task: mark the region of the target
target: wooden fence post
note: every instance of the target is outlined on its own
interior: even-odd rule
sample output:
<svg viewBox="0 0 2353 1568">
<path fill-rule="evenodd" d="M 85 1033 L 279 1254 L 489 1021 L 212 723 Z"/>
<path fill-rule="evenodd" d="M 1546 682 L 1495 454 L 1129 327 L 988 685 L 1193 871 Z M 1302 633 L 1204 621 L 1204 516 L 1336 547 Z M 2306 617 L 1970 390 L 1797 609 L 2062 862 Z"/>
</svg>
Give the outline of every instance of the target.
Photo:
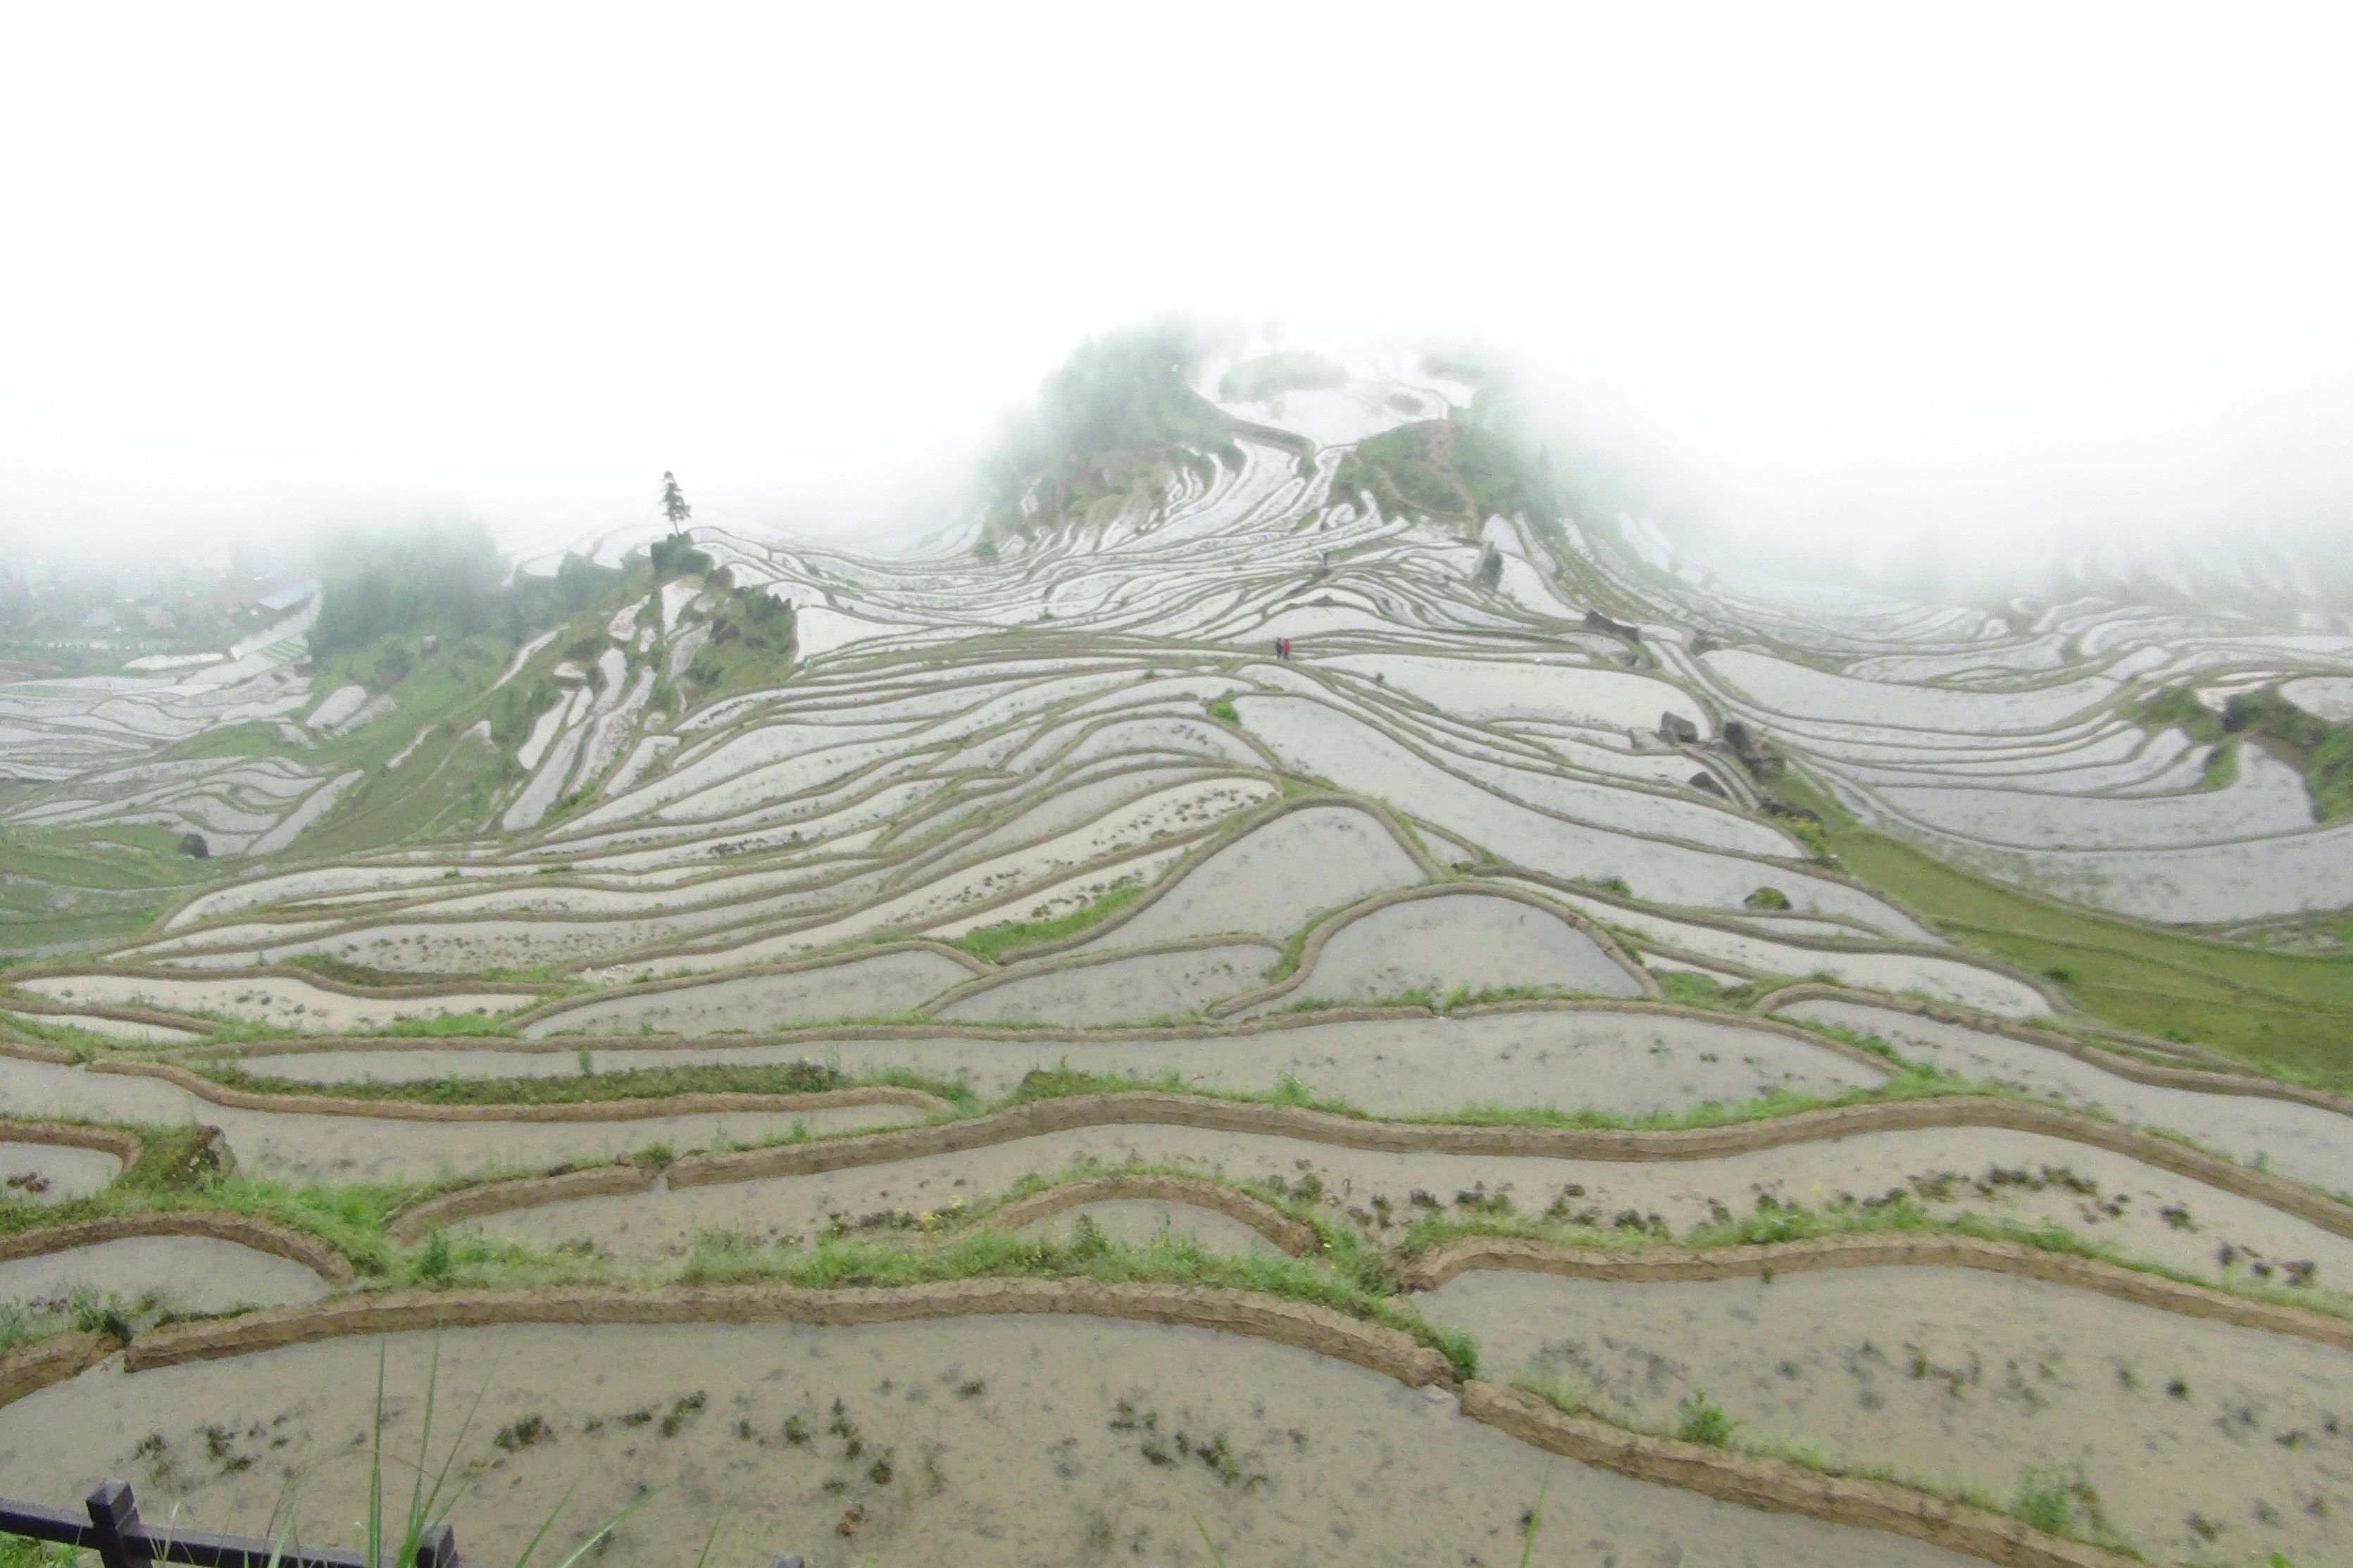
<svg viewBox="0 0 2353 1568">
<path fill-rule="evenodd" d="M 102 1482 L 87 1496 L 87 1508 L 98 1538 L 95 1545 L 104 1568 L 151 1568 L 154 1561 L 144 1542 L 135 1536 L 140 1522 L 132 1487 L 125 1481 L 111 1479 Z"/>
</svg>

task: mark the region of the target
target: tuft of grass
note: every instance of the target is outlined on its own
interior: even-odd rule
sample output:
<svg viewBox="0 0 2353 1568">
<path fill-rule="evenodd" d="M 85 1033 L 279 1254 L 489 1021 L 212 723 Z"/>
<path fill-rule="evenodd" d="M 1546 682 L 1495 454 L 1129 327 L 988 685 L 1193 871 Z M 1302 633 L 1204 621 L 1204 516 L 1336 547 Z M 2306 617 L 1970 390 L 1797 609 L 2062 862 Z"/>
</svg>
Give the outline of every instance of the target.
<svg viewBox="0 0 2353 1568">
<path fill-rule="evenodd" d="M 851 1080 L 824 1065 L 807 1061 L 768 1065 L 716 1065 L 631 1068 L 610 1072 L 538 1077 L 485 1078 L 449 1077 L 412 1082 L 350 1081 L 334 1084 L 327 1092 L 343 1099 L 442 1105 L 533 1105 L 588 1103 L 707 1093 L 798 1094 L 848 1087 Z M 224 1087 L 259 1094 L 298 1095 L 322 1093 L 320 1084 L 254 1075 L 234 1066 L 214 1065 L 198 1070 Z"/>
<path fill-rule="evenodd" d="M 1734 1432 L 1740 1423 L 1729 1417 L 1722 1406 L 1711 1400 L 1704 1391 L 1695 1390 L 1678 1404 L 1676 1436 L 1683 1440 L 1719 1447 L 1729 1447 Z"/>
<path fill-rule="evenodd" d="M 371 1444 L 368 1510 L 363 1521 L 367 1562 L 384 1562 L 387 1542 L 393 1544 L 393 1563 L 413 1563 L 427 1532 L 445 1522 L 456 1498 L 442 1500 L 452 1469 L 457 1464 L 484 1391 L 480 1391 L 438 1471 L 427 1463 L 438 1384 L 438 1341 L 437 1336 L 424 1395 L 411 1491 L 406 1509 L 388 1519 L 385 1511 L 385 1389 L 388 1341 L 380 1342 L 379 1367 Z M 650 1488 L 589 1531 L 586 1540 L 555 1567 L 572 1568 L 607 1542 L 612 1530 L 656 1494 Z M 527 1568 L 569 1500 L 568 1487 L 517 1559 L 517 1568 Z M 544 1436 L 543 1426 L 528 1439 L 521 1436 L 527 1423 L 518 1422 L 493 1439 L 504 1447 L 512 1434 L 513 1452 Z"/>
<path fill-rule="evenodd" d="M 1551 1473 L 1549 1469 L 1540 1487 L 1536 1500 L 1525 1516 L 1523 1527 L 1523 1542 L 1518 1568 L 1528 1568 L 1536 1535 L 1541 1527 L 1544 1500 L 1548 1492 Z"/>
<path fill-rule="evenodd" d="M 685 1285 L 765 1279 L 814 1289 L 898 1286 L 970 1278 L 1087 1278 L 1113 1282 L 1148 1282 L 1242 1289 L 1315 1305 L 1400 1331 L 1444 1354 L 1460 1377 L 1476 1374 L 1476 1341 L 1458 1331 L 1436 1325 L 1397 1302 L 1395 1284 L 1309 1260 L 1261 1253 L 1229 1255 L 1210 1251 L 1188 1237 L 1165 1232 L 1140 1247 L 1113 1241 L 1098 1229 L 1082 1228 L 1067 1242 L 977 1228 L 931 1247 L 913 1248 L 852 1237 L 830 1237 L 807 1246 L 754 1244 L 730 1234 L 702 1236 L 676 1278 Z"/>
<path fill-rule="evenodd" d="M 2078 1482 L 2061 1472 L 2031 1466 L 2022 1468 L 2008 1511 L 2030 1527 L 2052 1535 L 2064 1536 L 2073 1533 L 2078 1507 Z"/>
<path fill-rule="evenodd" d="M 140 1153 L 114 1184 L 136 1192 L 159 1194 L 198 1191 L 223 1174 L 230 1160 L 217 1128 L 192 1123 L 144 1133 Z"/>
</svg>

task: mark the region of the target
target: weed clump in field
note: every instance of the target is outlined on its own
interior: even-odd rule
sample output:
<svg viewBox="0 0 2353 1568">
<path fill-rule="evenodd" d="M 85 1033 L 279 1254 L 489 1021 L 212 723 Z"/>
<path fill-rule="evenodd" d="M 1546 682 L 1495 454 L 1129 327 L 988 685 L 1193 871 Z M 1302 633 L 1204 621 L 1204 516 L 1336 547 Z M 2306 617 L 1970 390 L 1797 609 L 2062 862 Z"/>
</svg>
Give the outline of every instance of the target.
<svg viewBox="0 0 2353 1568">
<path fill-rule="evenodd" d="M 1678 1405 L 1676 1436 L 1682 1440 L 1718 1447 L 1727 1447 L 1739 1423 L 1729 1416 L 1723 1407 L 1709 1399 L 1704 1391 L 1694 1390 Z"/>
<path fill-rule="evenodd" d="M 2070 1476 L 2059 1470 L 2029 1466 L 2022 1468 L 2008 1511 L 2034 1530 L 2056 1536 L 2077 1536 L 2079 1521 L 2092 1524 L 2095 1535 L 2105 1537 L 2108 1534 L 2099 1510 L 2097 1493 L 2079 1475 Z"/>
</svg>

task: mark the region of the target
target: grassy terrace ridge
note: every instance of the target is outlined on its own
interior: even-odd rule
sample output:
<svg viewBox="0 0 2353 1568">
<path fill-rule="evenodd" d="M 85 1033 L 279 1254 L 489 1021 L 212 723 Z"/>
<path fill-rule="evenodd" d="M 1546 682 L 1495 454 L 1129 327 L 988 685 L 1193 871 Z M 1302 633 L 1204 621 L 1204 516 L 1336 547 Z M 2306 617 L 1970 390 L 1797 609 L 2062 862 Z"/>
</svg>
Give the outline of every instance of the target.
<svg viewBox="0 0 2353 1568">
<path fill-rule="evenodd" d="M 1158 1078 L 1084 1072 L 1067 1068 L 1032 1069 L 1007 1096 L 984 1102 L 966 1087 L 897 1071 L 851 1078 L 820 1067 L 716 1069 L 723 1082 L 804 1081 L 844 1088 L 874 1083 L 922 1089 L 951 1102 L 947 1121 L 1050 1100 L 1140 1090 L 1237 1103 L 1286 1106 L 1355 1120 L 1395 1124 L 1665 1131 L 1737 1125 L 1816 1110 L 1968 1095 L 2035 1104 L 2060 1103 L 2011 1088 L 1906 1064 L 1883 1044 L 1871 1041 L 1899 1069 L 1883 1084 L 1829 1096 L 1775 1089 L 1751 1100 L 1633 1115 L 1588 1107 L 1466 1105 L 1445 1110 L 1377 1117 L 1339 1098 L 1317 1095 L 1289 1073 L 1269 1089 L 1209 1089 L 1186 1081 L 1175 1072 Z M 109 1214 L 194 1206 L 260 1214 L 313 1234 L 347 1253 L 363 1273 L 380 1273 L 388 1257 L 380 1229 L 391 1214 L 426 1197 L 522 1175 L 546 1174 L 548 1169 L 497 1168 L 429 1181 L 328 1186 L 241 1173 L 220 1179 L 202 1157 L 206 1137 L 200 1129 L 126 1126 L 145 1151 L 129 1172 L 95 1194 L 50 1205 L 0 1205 L 0 1235 Z M 482 1104 L 592 1101 L 605 1097 L 598 1086 L 654 1076 L 697 1080 L 712 1068 L 687 1068 L 537 1079 L 443 1080 L 405 1085 L 324 1085 L 224 1075 L 218 1080 L 259 1090 L 419 1103 Z M 724 1148 L 742 1149 L 863 1137 L 871 1130 L 850 1128 L 814 1134 L 798 1123 L 767 1137 L 729 1142 Z M 2183 1135 L 2153 1129 L 2159 1135 L 2227 1163 L 2242 1163 Z M 1719 1238 L 1724 1245 L 1793 1237 L 1746 1228 Z M 659 1144 L 630 1156 L 638 1163 L 668 1163 L 672 1152 Z"/>
<path fill-rule="evenodd" d="M 202 1129 L 134 1129 L 144 1147 L 131 1171 L 102 1194 L 46 1208 L 0 1206 L 0 1235 L 109 1215 L 195 1208 L 259 1215 L 311 1234 L 349 1257 L 368 1289 L 631 1283 L 656 1285 L 765 1280 L 819 1289 L 1008 1275 L 1141 1280 L 1244 1289 L 1324 1306 L 1402 1331 L 1440 1351 L 1464 1377 L 1478 1371 L 1475 1343 L 1398 1306 L 1398 1267 L 1466 1237 L 1508 1237 L 1615 1251 L 1702 1251 L 1846 1236 L 1949 1235 L 2018 1245 L 2353 1321 L 2353 1294 L 2321 1285 L 2289 1288 L 2236 1275 L 2211 1278 L 2130 1256 L 2054 1224 L 2031 1226 L 1967 1212 L 1946 1218 L 1929 1214 L 1908 1190 L 1812 1207 L 1761 1197 L 1754 1214 L 1705 1220 L 1674 1239 L 1655 1216 L 1576 1212 L 1565 1197 L 1539 1215 L 1515 1213 L 1506 1194 L 1466 1193 L 1412 1219 L 1401 1241 L 1386 1249 L 1330 1207 L 1330 1195 L 1316 1178 L 1238 1180 L 1164 1163 L 1086 1160 L 1028 1174 L 973 1205 L 919 1214 L 891 1209 L 839 1222 L 810 1242 L 755 1243 L 727 1233 L 702 1234 L 682 1263 L 631 1272 L 565 1247 L 534 1247 L 483 1236 L 434 1234 L 406 1248 L 386 1239 L 385 1222 L 422 1193 L 467 1183 L 318 1186 L 217 1173 Z M 1217 1182 L 1270 1205 L 1314 1230 L 1319 1246 L 1308 1258 L 1221 1255 L 1178 1237 L 1135 1247 L 1110 1242 L 1085 1226 L 1068 1243 L 1026 1238 L 989 1228 L 991 1213 L 1023 1196 L 1108 1174 L 1177 1175 Z M 0 1349 L 79 1327 L 127 1335 L 144 1321 L 126 1304 L 89 1299 L 58 1312 L 0 1311 Z M 639 1162 L 660 1163 L 667 1152 L 648 1151 Z"/>
<path fill-rule="evenodd" d="M 1099 1072 L 1061 1066 L 1032 1068 L 1004 1096 L 985 1101 L 964 1081 L 894 1068 L 852 1076 L 813 1062 L 633 1068 L 539 1076 L 430 1079 L 399 1082 L 285 1079 L 226 1062 L 124 1049 L 111 1042 L 81 1051 L 80 1059 L 158 1059 L 228 1088 L 256 1094 L 336 1098 L 392 1103 L 470 1105 L 590 1103 L 695 1092 L 797 1093 L 866 1087 L 913 1088 L 946 1100 L 962 1118 L 1036 1101 L 1090 1094 L 1147 1091 L 1237 1102 L 1289 1106 L 1355 1120 L 1409 1125 L 1513 1126 L 1657 1131 L 1727 1126 L 1821 1110 L 1965 1095 L 2055 1106 L 2092 1115 L 2064 1100 L 1916 1062 L 1883 1038 L 1845 1026 L 1792 1017 L 1776 1022 L 1882 1058 L 1890 1072 L 1881 1082 L 1830 1094 L 1774 1087 L 1751 1099 L 1630 1114 L 1598 1107 L 1468 1101 L 1428 1110 L 1377 1114 L 1344 1098 L 1318 1093 L 1287 1070 L 1270 1088 L 1203 1084 L 1173 1070 L 1162 1075 Z M 1526 999 L 1516 990 L 1436 998 L 1416 991 L 1368 1003 L 1305 1004 L 1293 1011 L 1308 1015 L 1341 1007 L 1415 1008 L 1442 1016 L 1440 1005 Z M 2245 1162 L 2173 1130 L 2150 1125 L 2141 1130 L 2235 1164 Z M 625 1049 L 637 1036 L 583 1037 L 575 1050 Z M 832 1020 L 807 1028 L 940 1020 L 906 1016 Z M 1754 1017 L 1726 1004 L 1720 991 L 1702 1004 L 1729 1022 Z M 999 1022 L 958 1026 L 981 1031 L 1058 1026 Z M 1145 1020 L 1143 1028 L 1181 1027 L 1198 1019 Z M 1743 989 L 1775 991 L 1791 981 L 1773 976 Z M 797 1133 L 735 1144 L 743 1148 L 807 1136 Z M 1547 992 L 1531 999 L 1565 999 Z M 706 1037 L 724 1045 L 729 1035 Z"/>
<path fill-rule="evenodd" d="M 1007 952 L 1071 936 L 1101 923 L 1142 896 L 1145 889 L 1141 884 L 1130 883 L 1113 888 L 1093 900 L 1058 916 L 1039 920 L 1007 921 L 977 928 L 947 943 L 994 964 Z"/>
<path fill-rule="evenodd" d="M 432 1105 L 500 1105 L 513 1106 L 586 1104 L 718 1093 L 786 1095 L 867 1087 L 918 1089 L 963 1108 L 977 1106 L 976 1098 L 961 1083 L 888 1068 L 852 1079 L 819 1063 L 802 1061 L 770 1065 L 704 1065 L 639 1068 L 512 1078 L 443 1078 L 400 1082 L 358 1079 L 327 1084 L 255 1074 L 227 1065 L 210 1065 L 191 1069 L 225 1088 L 262 1095 L 323 1096 L 353 1100 Z"/>
<path fill-rule="evenodd" d="M 1821 812 L 1825 840 L 1844 869 L 1890 894 L 1953 939 L 2049 980 L 2073 1004 L 2111 1026 L 2169 1040 L 2211 1047 L 2260 1071 L 2292 1081 L 2337 1089 L 2353 1089 L 2353 1061 L 2344 1044 L 2353 1033 L 2353 954 L 2284 952 L 2169 931 L 2047 899 L 1966 871 L 1892 837 L 1864 827 L 1810 791 L 1784 777 L 1774 788 Z"/>
<path fill-rule="evenodd" d="M 540 1004 L 533 999 L 522 999 L 528 1004 L 493 1016 L 470 1012 L 419 1016 L 393 1019 L 375 1027 L 338 1031 L 338 1038 L 522 1038 L 511 1020 Z M 71 1051 L 85 1060 L 97 1056 L 123 1054 L 129 1047 L 120 1038 L 52 1020 L 51 1016 L 27 1013 L 11 1015 L 8 1028 L 22 1037 Z M 204 1040 L 188 1045 L 224 1046 L 315 1039 L 320 1032 L 231 1016 L 208 1009 L 186 1009 L 176 1014 L 205 1027 Z"/>
</svg>

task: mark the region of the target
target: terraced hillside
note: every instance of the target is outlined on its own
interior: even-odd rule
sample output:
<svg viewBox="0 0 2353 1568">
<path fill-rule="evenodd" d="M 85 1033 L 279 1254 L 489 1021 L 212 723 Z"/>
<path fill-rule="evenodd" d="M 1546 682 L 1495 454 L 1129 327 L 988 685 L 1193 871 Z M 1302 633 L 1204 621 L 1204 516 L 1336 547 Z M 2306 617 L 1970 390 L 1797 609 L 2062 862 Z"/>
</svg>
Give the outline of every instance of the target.
<svg viewBox="0 0 2353 1568">
<path fill-rule="evenodd" d="M 1570 515 L 1473 386 L 1431 369 L 1280 355 L 1145 386 L 1150 419 L 1045 457 L 965 533 L 895 556 L 707 527 L 612 531 L 519 563 L 530 616 L 457 644 L 306 668 L 307 616 L 190 678 L 31 681 L 0 689 L 15 962 L 0 1007 L 0 1469 L 9 1493 L 69 1501 L 106 1474 L 203 1527 L 258 1529 L 294 1494 L 315 1538 L 364 1506 L 372 1426 L 417 1443 L 428 1383 L 480 1411 L 437 1426 L 469 1554 L 510 1559 L 575 1479 L 571 1536 L 659 1487 L 614 1533 L 628 1562 L 667 1562 L 724 1514 L 713 1561 L 1085 1563 L 1464 1562 L 1601 1563 L 2340 1563 L 2353 1539 L 2353 962 L 2338 954 L 2353 867 L 2340 776 L 2353 634 L 2099 601 L 1945 607 L 1717 574 L 1639 521 Z"/>
</svg>

